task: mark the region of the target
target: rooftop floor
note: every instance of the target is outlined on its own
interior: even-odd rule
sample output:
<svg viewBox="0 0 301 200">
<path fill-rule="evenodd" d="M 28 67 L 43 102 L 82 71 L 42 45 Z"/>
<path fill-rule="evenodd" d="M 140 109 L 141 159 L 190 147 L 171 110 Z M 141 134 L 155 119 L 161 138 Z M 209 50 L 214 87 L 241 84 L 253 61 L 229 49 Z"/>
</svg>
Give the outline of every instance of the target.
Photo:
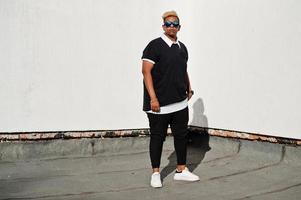
<svg viewBox="0 0 301 200">
<path fill-rule="evenodd" d="M 114 200 L 153 199 L 188 199 L 195 200 L 204 199 L 217 200 L 221 199 L 226 200 L 258 199 L 271 200 L 284 199 L 289 200 L 300 199 L 301 193 L 301 147 L 289 145 L 224 138 L 200 134 L 192 134 L 188 148 L 188 168 L 200 177 L 200 181 L 192 183 L 174 181 L 173 178 L 176 162 L 172 136 L 168 136 L 165 142 L 161 165 L 161 176 L 163 180 L 163 188 L 157 189 L 151 188 L 149 184 L 151 171 L 148 149 L 149 137 L 104 138 L 39 141 L 7 142 L 0 143 L 0 199 L 89 199 Z"/>
</svg>

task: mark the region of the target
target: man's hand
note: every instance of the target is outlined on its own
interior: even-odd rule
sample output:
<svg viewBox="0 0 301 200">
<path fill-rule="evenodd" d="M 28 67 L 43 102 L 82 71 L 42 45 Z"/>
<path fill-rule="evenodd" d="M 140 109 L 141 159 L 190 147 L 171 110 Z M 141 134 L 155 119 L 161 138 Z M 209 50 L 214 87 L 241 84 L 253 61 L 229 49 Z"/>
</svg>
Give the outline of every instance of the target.
<svg viewBox="0 0 301 200">
<path fill-rule="evenodd" d="M 190 100 L 194 93 L 194 92 L 191 88 L 189 77 L 188 72 L 186 72 L 186 79 L 188 87 L 187 88 L 187 96 L 188 100 Z"/>
<path fill-rule="evenodd" d="M 194 93 L 194 92 L 195 91 L 192 90 L 188 91 L 188 95 L 187 93 L 188 100 L 190 100 Z"/>
<path fill-rule="evenodd" d="M 158 99 L 152 99 L 150 102 L 151 106 L 151 110 L 154 112 L 160 112 L 160 105 Z"/>
</svg>

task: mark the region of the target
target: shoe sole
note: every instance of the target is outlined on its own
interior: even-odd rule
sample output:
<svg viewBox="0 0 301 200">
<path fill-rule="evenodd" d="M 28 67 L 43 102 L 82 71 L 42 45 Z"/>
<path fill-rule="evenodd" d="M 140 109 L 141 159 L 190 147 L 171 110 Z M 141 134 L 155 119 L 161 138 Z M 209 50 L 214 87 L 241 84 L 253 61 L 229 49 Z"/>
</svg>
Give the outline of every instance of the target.
<svg viewBox="0 0 301 200">
<path fill-rule="evenodd" d="M 180 181 L 193 182 L 200 181 L 200 179 L 193 180 L 181 179 L 176 179 L 174 178 L 175 181 Z"/>
<path fill-rule="evenodd" d="M 161 186 L 155 186 L 151 185 L 151 187 L 156 188 L 162 188 L 162 184 Z"/>
</svg>

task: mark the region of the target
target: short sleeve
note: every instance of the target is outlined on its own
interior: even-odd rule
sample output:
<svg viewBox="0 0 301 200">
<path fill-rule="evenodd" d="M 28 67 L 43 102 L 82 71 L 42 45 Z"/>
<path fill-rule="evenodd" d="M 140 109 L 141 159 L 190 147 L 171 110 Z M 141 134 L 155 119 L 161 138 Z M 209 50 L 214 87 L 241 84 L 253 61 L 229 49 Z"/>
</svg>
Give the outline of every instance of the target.
<svg viewBox="0 0 301 200">
<path fill-rule="evenodd" d="M 153 62 L 154 64 L 158 62 L 158 50 L 157 52 L 155 44 L 154 42 L 150 42 L 146 47 L 143 52 L 142 59 L 143 60 L 148 60 Z"/>
</svg>

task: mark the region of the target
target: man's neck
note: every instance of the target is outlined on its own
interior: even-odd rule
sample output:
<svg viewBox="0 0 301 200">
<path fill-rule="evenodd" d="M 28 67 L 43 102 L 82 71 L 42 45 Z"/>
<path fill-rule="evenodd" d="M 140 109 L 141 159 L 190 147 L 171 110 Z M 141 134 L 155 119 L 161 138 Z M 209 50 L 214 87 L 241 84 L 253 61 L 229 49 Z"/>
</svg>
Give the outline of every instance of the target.
<svg viewBox="0 0 301 200">
<path fill-rule="evenodd" d="M 164 33 L 171 41 L 176 42 L 177 41 L 177 37 L 175 36 L 173 37 L 168 35 Z"/>
</svg>

